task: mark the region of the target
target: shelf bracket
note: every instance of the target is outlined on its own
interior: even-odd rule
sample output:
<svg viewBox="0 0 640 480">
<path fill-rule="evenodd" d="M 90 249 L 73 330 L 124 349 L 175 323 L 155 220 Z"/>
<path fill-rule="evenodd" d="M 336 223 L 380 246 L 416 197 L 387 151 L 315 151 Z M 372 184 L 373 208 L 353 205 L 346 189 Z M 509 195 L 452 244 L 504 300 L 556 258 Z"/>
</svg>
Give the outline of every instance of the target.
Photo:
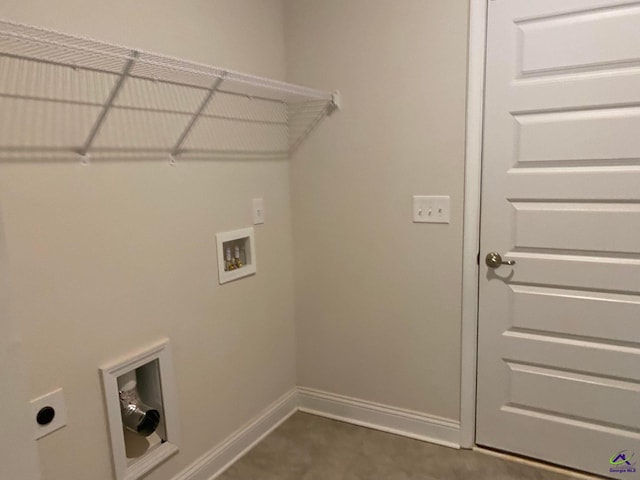
<svg viewBox="0 0 640 480">
<path fill-rule="evenodd" d="M 217 78 L 200 105 L 197 111 L 194 113 L 186 127 L 181 134 L 171 151 L 171 157 L 175 158 L 180 153 L 180 149 L 200 116 L 204 111 L 223 82 L 227 74 L 226 70 Z"/>
<path fill-rule="evenodd" d="M 90 131 L 88 136 L 83 145 L 78 152 L 82 157 L 86 157 L 88 151 L 91 147 L 95 138 L 103 124 L 110 109 L 118 95 L 135 62 L 139 55 L 138 51 L 132 51 L 131 56 L 127 61 L 116 83 L 113 87 L 96 120 Z"/>
<path fill-rule="evenodd" d="M 331 100 L 327 108 L 327 114 L 330 115 L 336 110 L 340 110 L 342 107 L 342 96 L 340 92 L 336 90 L 332 93 Z"/>
</svg>

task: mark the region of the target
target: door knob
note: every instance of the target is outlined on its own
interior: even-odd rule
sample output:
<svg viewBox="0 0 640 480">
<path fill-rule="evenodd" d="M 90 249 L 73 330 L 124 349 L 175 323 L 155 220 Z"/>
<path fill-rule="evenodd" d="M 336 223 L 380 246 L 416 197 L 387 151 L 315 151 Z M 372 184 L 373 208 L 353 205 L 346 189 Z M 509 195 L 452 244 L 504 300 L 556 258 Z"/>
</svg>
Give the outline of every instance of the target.
<svg viewBox="0 0 640 480">
<path fill-rule="evenodd" d="M 491 268 L 497 268 L 501 265 L 514 265 L 516 262 L 513 260 L 503 260 L 500 254 L 496 252 L 492 252 L 486 255 L 485 261 L 487 266 Z"/>
</svg>

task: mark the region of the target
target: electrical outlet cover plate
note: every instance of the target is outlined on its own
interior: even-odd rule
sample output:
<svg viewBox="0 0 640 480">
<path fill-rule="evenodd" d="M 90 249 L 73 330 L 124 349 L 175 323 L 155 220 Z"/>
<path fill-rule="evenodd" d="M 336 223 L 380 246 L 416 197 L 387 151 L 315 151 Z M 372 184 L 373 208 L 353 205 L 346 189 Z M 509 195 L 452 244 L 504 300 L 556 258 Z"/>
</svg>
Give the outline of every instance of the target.
<svg viewBox="0 0 640 480">
<path fill-rule="evenodd" d="M 263 198 L 255 198 L 252 200 L 253 214 L 253 224 L 256 225 L 265 223 L 265 206 Z"/>
<path fill-rule="evenodd" d="M 439 223 L 446 224 L 450 223 L 450 196 L 421 196 L 415 195 L 413 198 L 413 222 L 418 223 Z"/>
<path fill-rule="evenodd" d="M 66 407 L 62 388 L 60 388 L 54 391 L 30 401 L 34 430 L 34 439 L 37 440 L 65 426 L 67 418 Z M 40 410 L 46 407 L 52 407 L 55 412 L 55 414 L 51 422 L 45 425 L 39 425 L 36 420 L 37 415 Z"/>
</svg>

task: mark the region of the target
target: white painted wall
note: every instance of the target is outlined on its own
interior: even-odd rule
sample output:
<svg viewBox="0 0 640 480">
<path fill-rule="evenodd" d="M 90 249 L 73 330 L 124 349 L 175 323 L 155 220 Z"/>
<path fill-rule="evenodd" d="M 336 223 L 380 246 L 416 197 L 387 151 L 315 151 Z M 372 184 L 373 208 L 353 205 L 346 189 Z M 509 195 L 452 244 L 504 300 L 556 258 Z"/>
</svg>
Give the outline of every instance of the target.
<svg viewBox="0 0 640 480">
<path fill-rule="evenodd" d="M 45 480 L 76 477 L 79 471 L 91 472 L 92 480 L 112 478 L 98 365 L 166 335 L 173 343 L 183 436 L 182 452 L 148 476 L 150 480 L 171 478 L 295 384 L 294 304 L 291 208 L 294 215 L 298 384 L 452 419 L 459 419 L 460 363 L 460 306 L 467 1 L 275 0 L 116 0 L 109 2 L 66 0 L 58 2 L 7 0 L 0 10 L 2 17 L 329 90 L 337 87 L 344 93 L 344 110 L 322 124 L 290 162 L 190 162 L 171 169 L 165 162 L 69 164 L 0 164 L 0 204 L 7 243 L 0 245 L 7 260 L 12 315 L 22 337 L 29 399 L 62 385 L 67 397 L 70 426 L 37 442 Z M 221 287 L 217 283 L 214 233 L 250 224 L 250 199 L 261 195 L 268 201 L 268 223 L 256 229 L 259 275 Z M 447 194 L 452 196 L 451 225 L 411 224 L 412 194 Z"/>
<path fill-rule="evenodd" d="M 27 385 L 24 362 L 23 341 L 20 335 L 20 329 L 10 313 L 9 272 L 6 250 L 6 243 L 2 219 L 2 212 L 0 208 L 0 319 L 0 383 L 0 426 L 0 478 L 39 480 L 40 474 L 37 450 L 33 441 L 33 432 L 24 426 L 31 422 L 31 413 L 26 392 Z"/>
<path fill-rule="evenodd" d="M 172 340 L 183 436 L 181 452 L 146 478 L 152 480 L 169 479 L 295 385 L 291 225 L 287 161 L 186 162 L 172 169 L 166 161 L 97 163 L 84 167 L 76 163 L 0 164 L 0 204 L 7 243 L 0 245 L 7 259 L 10 278 L 11 313 L 20 329 L 29 399 L 62 386 L 66 395 L 69 426 L 37 442 L 44 480 L 83 478 L 106 480 L 112 478 L 106 423 L 98 366 L 167 335 Z M 91 0 L 29 1 L 8 0 L 0 8 L 1 17 L 266 76 L 285 78 L 282 0 L 116 0 L 105 2 Z M 217 284 L 215 233 L 250 225 L 251 197 L 265 197 L 269 222 L 255 229 L 259 275 L 223 286 Z"/>
<path fill-rule="evenodd" d="M 292 200 L 294 224 L 298 385 L 453 419 L 459 419 L 463 168 L 464 150 L 466 59 L 468 2 L 444 0 L 381 0 L 286 0 L 285 5 L 288 80 L 328 90 L 340 88 L 345 107 L 317 130 L 292 159 Z M 411 198 L 413 194 L 443 194 L 451 196 L 451 225 L 412 224 Z"/>
</svg>

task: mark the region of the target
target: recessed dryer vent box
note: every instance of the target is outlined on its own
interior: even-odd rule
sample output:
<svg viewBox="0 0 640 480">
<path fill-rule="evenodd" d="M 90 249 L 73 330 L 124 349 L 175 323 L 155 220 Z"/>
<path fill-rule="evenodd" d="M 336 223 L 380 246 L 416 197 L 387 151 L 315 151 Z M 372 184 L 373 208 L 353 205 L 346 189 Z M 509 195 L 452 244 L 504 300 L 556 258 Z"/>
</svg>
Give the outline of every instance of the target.
<svg viewBox="0 0 640 480">
<path fill-rule="evenodd" d="M 256 261 L 254 235 L 254 228 L 253 227 L 232 231 L 219 233 L 216 235 L 219 277 L 219 283 L 222 284 L 244 277 L 255 274 L 256 272 Z"/>
<path fill-rule="evenodd" d="M 101 367 L 101 371 L 107 410 L 115 476 L 117 480 L 137 480 L 166 459 L 178 452 L 180 440 L 175 383 L 169 341 L 166 339 L 147 348 L 132 353 L 127 357 Z"/>
</svg>

